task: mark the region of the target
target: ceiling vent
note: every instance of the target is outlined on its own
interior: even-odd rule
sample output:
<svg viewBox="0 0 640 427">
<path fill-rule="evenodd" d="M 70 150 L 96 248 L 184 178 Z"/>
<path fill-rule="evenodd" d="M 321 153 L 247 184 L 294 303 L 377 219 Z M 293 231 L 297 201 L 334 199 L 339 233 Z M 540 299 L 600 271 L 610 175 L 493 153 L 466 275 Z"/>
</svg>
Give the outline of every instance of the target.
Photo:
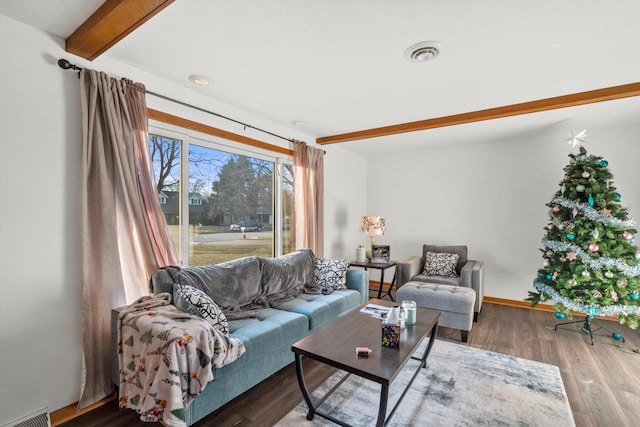
<svg viewBox="0 0 640 427">
<path fill-rule="evenodd" d="M 411 46 L 405 51 L 404 55 L 405 59 L 411 62 L 425 62 L 434 59 L 439 55 L 441 47 L 440 43 L 433 41 L 426 41 L 424 42 L 417 43 Z"/>
</svg>

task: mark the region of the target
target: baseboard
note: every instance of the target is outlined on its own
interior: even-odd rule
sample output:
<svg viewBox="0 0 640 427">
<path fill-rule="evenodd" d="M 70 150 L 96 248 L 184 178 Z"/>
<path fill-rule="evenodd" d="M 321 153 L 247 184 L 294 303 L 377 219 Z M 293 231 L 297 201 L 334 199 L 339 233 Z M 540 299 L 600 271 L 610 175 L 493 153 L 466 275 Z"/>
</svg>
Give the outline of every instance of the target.
<svg viewBox="0 0 640 427">
<path fill-rule="evenodd" d="M 552 305 L 548 304 L 539 304 L 532 306 L 530 302 L 526 301 L 519 300 L 515 300 L 499 298 L 495 297 L 485 296 L 483 302 L 491 303 L 495 304 L 519 307 L 545 311 L 555 312 Z"/>
<path fill-rule="evenodd" d="M 499 298 L 495 297 L 485 296 L 482 303 L 488 303 L 519 307 L 524 308 L 544 311 L 551 312 L 555 312 L 553 305 L 541 303 L 531 307 L 531 303 L 527 301 L 518 300 L 514 300 Z M 596 316 L 596 318 L 601 319 L 614 321 L 618 321 L 618 317 L 614 316 Z M 584 313 L 576 312 L 574 310 L 573 314 L 577 316 L 585 316 Z"/>
<path fill-rule="evenodd" d="M 80 410 L 77 409 L 78 405 L 78 401 L 67 406 L 55 411 L 50 414 L 51 423 L 52 427 L 58 426 L 88 412 L 106 404 L 116 399 L 117 397 L 116 392 L 99 401 Z"/>
</svg>

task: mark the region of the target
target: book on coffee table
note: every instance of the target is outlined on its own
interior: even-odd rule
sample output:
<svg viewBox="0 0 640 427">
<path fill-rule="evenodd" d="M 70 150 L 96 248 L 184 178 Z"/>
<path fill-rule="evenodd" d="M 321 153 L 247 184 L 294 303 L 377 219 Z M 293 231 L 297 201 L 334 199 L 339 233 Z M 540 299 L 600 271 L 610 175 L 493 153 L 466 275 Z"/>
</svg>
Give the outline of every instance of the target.
<svg viewBox="0 0 640 427">
<path fill-rule="evenodd" d="M 368 304 L 360 310 L 360 312 L 371 316 L 380 319 L 384 319 L 388 314 L 391 307 L 384 306 L 375 304 Z"/>
</svg>

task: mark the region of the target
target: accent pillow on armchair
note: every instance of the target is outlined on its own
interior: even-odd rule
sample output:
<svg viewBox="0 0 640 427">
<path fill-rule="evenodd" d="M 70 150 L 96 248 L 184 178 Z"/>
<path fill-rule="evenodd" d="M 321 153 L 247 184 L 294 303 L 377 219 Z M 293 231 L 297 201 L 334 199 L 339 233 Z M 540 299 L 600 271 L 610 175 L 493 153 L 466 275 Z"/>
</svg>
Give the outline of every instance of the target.
<svg viewBox="0 0 640 427">
<path fill-rule="evenodd" d="M 431 276 L 458 277 L 456 266 L 460 257 L 460 254 L 426 252 L 423 273 L 424 275 Z"/>
</svg>

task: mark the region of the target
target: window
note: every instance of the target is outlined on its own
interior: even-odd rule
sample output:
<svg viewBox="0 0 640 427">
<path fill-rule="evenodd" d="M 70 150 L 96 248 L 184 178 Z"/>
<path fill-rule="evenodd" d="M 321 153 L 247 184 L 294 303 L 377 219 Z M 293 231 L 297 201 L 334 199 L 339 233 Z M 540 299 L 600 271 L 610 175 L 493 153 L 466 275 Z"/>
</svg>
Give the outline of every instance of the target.
<svg viewBox="0 0 640 427">
<path fill-rule="evenodd" d="M 292 160 L 247 151 L 191 136 L 153 128 L 149 136 L 149 143 L 158 194 L 172 236 L 184 265 L 196 266 L 218 263 L 246 256 L 257 255 L 270 257 L 294 251 L 293 232 L 293 187 Z"/>
</svg>

